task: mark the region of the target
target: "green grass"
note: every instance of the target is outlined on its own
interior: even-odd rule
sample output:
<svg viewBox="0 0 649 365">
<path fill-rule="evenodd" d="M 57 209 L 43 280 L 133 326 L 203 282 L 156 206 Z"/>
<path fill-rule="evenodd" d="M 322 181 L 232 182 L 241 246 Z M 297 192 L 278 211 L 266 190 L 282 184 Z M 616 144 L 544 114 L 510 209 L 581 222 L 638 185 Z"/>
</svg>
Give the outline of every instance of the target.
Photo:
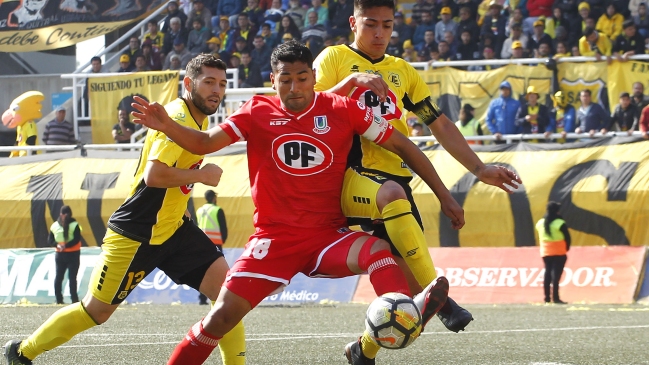
<svg viewBox="0 0 649 365">
<path fill-rule="evenodd" d="M 423 335 L 408 349 L 397 351 L 381 350 L 376 364 L 598 364 L 649 364 L 649 306 L 637 305 L 625 306 L 597 305 L 574 306 L 510 305 L 487 306 L 479 305 L 466 306 L 476 318 L 465 331 L 459 334 L 448 332 L 437 319 L 433 319 Z M 342 304 L 333 306 L 315 305 L 284 307 L 259 307 L 246 317 L 248 364 L 347 364 L 342 355 L 344 345 L 358 336 L 362 330 L 366 305 Z M 34 364 L 111 364 L 164 364 L 175 345 L 184 335 L 190 326 L 206 313 L 208 307 L 195 305 L 123 305 L 107 323 L 77 336 L 63 346 L 44 354 L 36 360 Z M 0 306 L 0 341 L 25 337 L 60 307 L 54 306 Z M 207 364 L 220 364 L 220 358 L 216 350 Z"/>
</svg>

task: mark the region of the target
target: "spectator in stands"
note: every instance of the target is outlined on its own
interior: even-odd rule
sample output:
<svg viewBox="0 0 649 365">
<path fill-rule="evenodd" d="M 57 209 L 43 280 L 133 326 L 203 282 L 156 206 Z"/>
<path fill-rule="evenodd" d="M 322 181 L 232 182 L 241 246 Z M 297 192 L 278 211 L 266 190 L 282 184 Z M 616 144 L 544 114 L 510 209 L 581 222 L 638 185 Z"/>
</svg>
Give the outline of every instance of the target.
<svg viewBox="0 0 649 365">
<path fill-rule="evenodd" d="M 228 68 L 239 68 L 239 67 L 241 64 L 241 54 L 237 52 L 235 52 L 231 54 L 229 62 L 230 67 Z"/>
<path fill-rule="evenodd" d="M 606 8 L 606 13 L 601 16 L 597 22 L 596 29 L 602 33 L 600 34 L 606 35 L 610 40 L 614 40 L 621 34 L 623 30 L 623 26 L 624 18 L 621 14 L 617 13 L 616 9 L 614 4 L 610 3 Z"/>
<path fill-rule="evenodd" d="M 435 32 L 435 25 L 432 19 L 431 12 L 423 11 L 420 22 L 415 29 L 412 40 L 414 45 L 421 44 L 424 40 L 424 36 L 427 31 Z"/>
<path fill-rule="evenodd" d="M 586 1 L 590 6 L 590 16 L 594 18 L 595 19 L 599 19 L 600 16 L 606 12 L 605 6 L 611 1 L 599 0 L 583 0 Z"/>
<path fill-rule="evenodd" d="M 273 47 L 281 43 L 284 35 L 289 34 L 293 37 L 290 39 L 300 39 L 302 36 L 301 32 L 291 16 L 287 15 L 284 15 L 278 28 L 278 30 L 273 43 L 268 46 Z"/>
<path fill-rule="evenodd" d="M 284 43 L 292 39 L 294 39 L 293 36 L 289 33 L 285 33 L 282 37 L 281 43 Z"/>
<path fill-rule="evenodd" d="M 271 30 L 271 25 L 265 22 L 266 23 L 263 23 L 257 35 L 261 36 L 265 42 L 266 42 L 270 44 L 274 43 L 275 35 Z M 253 41 L 254 43 L 254 39 L 253 37 Z"/>
<path fill-rule="evenodd" d="M 153 47 L 156 51 L 161 51 L 164 45 L 164 34 L 158 30 L 158 23 L 154 20 L 150 20 L 147 24 L 148 32 L 144 34 L 143 39 L 145 43 L 148 39 Z"/>
<path fill-rule="evenodd" d="M 630 0 L 628 3 L 628 10 L 630 14 L 629 14 L 631 18 L 634 18 L 639 15 L 639 8 L 641 4 L 646 3 L 646 0 Z M 628 17 L 624 17 L 627 18 L 628 20 Z"/>
<path fill-rule="evenodd" d="M 647 6 L 644 2 L 639 5 L 638 10 L 638 15 L 634 16 L 633 19 L 639 33 L 646 39 L 649 35 L 649 16 L 647 16 Z"/>
<path fill-rule="evenodd" d="M 574 132 L 576 127 L 575 125 L 576 115 L 575 108 L 567 100 L 562 91 L 559 91 L 554 94 L 553 103 L 553 108 L 550 112 L 550 120 L 551 128 L 554 132 L 563 134 L 561 138 L 565 140 L 566 134 Z"/>
<path fill-rule="evenodd" d="M 469 17 L 477 22 L 478 18 L 478 5 L 479 7 L 478 1 L 468 0 L 456 0 L 456 2 L 460 10 L 461 10 L 461 8 L 465 7 L 469 8 Z M 461 16 L 460 14 L 460 18 L 461 20 Z M 516 1 L 518 0 L 513 0 Z M 458 12 L 459 14 L 459 9 Z"/>
<path fill-rule="evenodd" d="M 309 8 L 306 13 L 306 17 L 304 25 L 305 29 L 311 25 L 311 21 L 309 19 L 309 13 L 314 12 L 317 14 L 317 19 L 316 23 L 325 27 L 327 26 L 328 16 L 328 9 L 322 5 L 324 1 L 322 0 L 311 0 L 312 7 Z M 314 56 L 315 58 L 315 53 Z"/>
<path fill-rule="evenodd" d="M 181 29 L 187 20 L 187 15 L 178 8 L 178 1 L 170 1 L 167 5 L 167 14 L 163 21 L 163 25 L 161 29 L 162 33 L 168 33 L 171 28 L 171 20 L 174 18 L 178 18 L 181 23 Z M 223 1 L 225 0 L 220 0 Z"/>
<path fill-rule="evenodd" d="M 483 135 L 482 127 L 480 123 L 474 116 L 474 109 L 471 104 L 465 103 L 460 110 L 459 115 L 459 120 L 455 123 L 461 134 L 465 137 L 469 137 L 474 136 Z M 479 141 L 470 140 L 466 142 L 469 144 L 483 144 Z"/>
<path fill-rule="evenodd" d="M 524 49 L 522 43 L 519 42 L 521 41 L 514 41 L 512 44 L 512 51 L 511 49 L 512 54 L 511 59 L 517 59 L 526 58 Z"/>
<path fill-rule="evenodd" d="M 539 58 L 552 58 L 552 51 L 551 47 L 549 43 L 541 43 L 534 57 Z"/>
<path fill-rule="evenodd" d="M 214 55 L 217 58 L 221 58 L 221 51 L 220 47 L 221 43 L 221 39 L 215 36 L 206 41 L 206 44 L 208 49 L 207 53 Z"/>
<path fill-rule="evenodd" d="M 482 26 L 481 35 L 489 33 L 493 34 L 493 46 L 496 54 L 500 54 L 504 41 L 506 38 L 506 20 L 505 16 L 501 15 L 502 7 L 496 0 L 491 0 L 489 7 L 489 14 L 485 18 Z"/>
<path fill-rule="evenodd" d="M 171 63 L 171 56 L 177 55 L 180 59 L 180 66 L 183 70 L 192 58 L 192 56 L 188 49 L 185 46 L 185 42 L 182 38 L 177 38 L 174 42 L 173 49 L 167 56 L 163 65 L 164 70 L 170 69 Z"/>
<path fill-rule="evenodd" d="M 252 59 L 249 51 L 243 51 L 241 54 L 241 63 L 238 67 L 239 71 L 239 87 L 244 88 L 263 87 L 263 82 L 260 69 L 256 64 L 252 62 Z"/>
<path fill-rule="evenodd" d="M 135 66 L 135 60 L 138 55 L 142 54 L 141 48 L 140 50 L 141 44 L 140 40 L 137 35 L 132 35 L 129 40 L 129 49 L 122 53 L 129 56 L 130 64 L 130 65 L 133 69 Z"/>
<path fill-rule="evenodd" d="M 607 132 L 606 128 L 610 125 L 610 115 L 606 112 L 602 106 L 596 103 L 592 103 L 591 96 L 591 90 L 585 89 L 580 92 L 580 97 L 581 105 L 577 112 L 577 116 L 576 120 L 577 128 L 575 129 L 575 133 L 590 133 L 591 136 L 600 130 L 602 134 Z"/>
<path fill-rule="evenodd" d="M 246 42 L 248 47 L 252 46 L 252 42 L 256 33 L 257 35 L 258 28 L 250 25 L 248 14 L 244 12 L 238 15 L 237 20 L 238 27 L 231 34 L 230 40 L 234 38 L 235 42 L 228 44 L 228 48 L 226 50 L 230 52 L 234 51 L 236 44 L 236 40 L 243 38 Z"/>
<path fill-rule="evenodd" d="M 140 72 L 151 71 L 147 64 L 146 57 L 142 54 L 136 57 L 135 67 L 134 72 Z"/>
<path fill-rule="evenodd" d="M 408 62 L 417 62 L 417 58 L 418 56 L 414 46 L 412 45 L 412 41 L 410 40 L 406 40 L 403 44 L 404 53 L 402 54 L 402 58 Z"/>
<path fill-rule="evenodd" d="M 118 123 L 113 126 L 112 133 L 113 138 L 116 143 L 130 143 L 131 136 L 135 131 L 135 125 L 129 119 L 129 115 L 127 110 L 123 109 L 118 109 Z"/>
<path fill-rule="evenodd" d="M 163 48 L 160 55 L 161 59 L 165 59 L 165 58 L 173 49 L 174 41 L 179 38 L 186 42 L 188 37 L 188 33 L 186 29 L 183 28 L 180 18 L 176 17 L 170 20 L 170 26 L 164 37 L 164 43 Z"/>
<path fill-rule="evenodd" d="M 534 134 L 543 133 L 547 139 L 553 131 L 550 122 L 550 115 L 549 110 L 546 105 L 538 103 L 539 95 L 534 86 L 529 86 L 525 97 L 526 103 L 521 104 L 516 115 L 515 124 L 520 128 L 520 132 L 526 134 Z"/>
<path fill-rule="evenodd" d="M 259 0 L 247 0 L 247 6 L 242 13 L 248 14 L 248 19 L 251 26 L 258 30 L 264 22 L 264 10 L 259 5 Z"/>
<path fill-rule="evenodd" d="M 55 111 L 55 118 L 46 124 L 42 140 L 45 145 L 72 145 L 76 144 L 73 125 L 65 119 L 66 115 L 66 109 L 62 106 L 58 106 Z"/>
<path fill-rule="evenodd" d="M 471 42 L 476 43 L 476 45 L 479 40 L 480 34 L 480 29 L 477 24 L 470 7 L 466 6 L 462 6 L 459 11 L 460 16 L 460 20 L 457 27 L 456 36 L 461 36 L 462 32 L 469 31 L 471 38 Z M 396 16 L 395 18 L 395 28 L 396 26 Z"/>
<path fill-rule="evenodd" d="M 516 125 L 516 116 L 521 103 L 511 97 L 512 91 L 510 83 L 504 80 L 500 85 L 500 97 L 492 100 L 488 108 L 486 120 L 486 124 L 492 135 L 494 135 L 497 144 L 506 142 L 502 139 L 502 135 L 509 134 L 516 134 L 520 133 L 521 128 Z"/>
<path fill-rule="evenodd" d="M 638 116 L 639 114 L 636 106 L 631 102 L 631 98 L 628 92 L 622 92 L 619 99 L 619 103 L 615 108 L 611 116 L 610 124 L 607 128 L 608 130 L 625 131 L 630 135 L 637 129 L 638 123 Z"/>
<path fill-rule="evenodd" d="M 302 33 L 302 37 L 301 41 L 310 49 L 314 57 L 316 57 L 324 47 L 324 40 L 327 35 L 325 26 L 319 23 L 318 22 L 318 14 L 315 10 L 307 13 L 307 19 L 309 23 L 304 29 Z M 319 2 L 321 0 L 312 0 L 315 2 Z"/>
<path fill-rule="evenodd" d="M 569 42 L 568 34 L 565 26 L 559 26 L 555 28 L 555 36 L 553 39 L 552 46 L 551 48 L 556 51 L 557 49 L 558 43 L 563 42 L 566 47 L 566 49 L 570 49 L 569 48 L 568 46 Z"/>
<path fill-rule="evenodd" d="M 131 66 L 131 62 L 130 58 L 128 54 L 122 54 L 119 59 L 119 63 L 120 67 L 117 71 L 118 72 L 132 72 L 135 68 L 135 66 Z"/>
<path fill-rule="evenodd" d="M 555 0 L 553 6 L 560 9 L 564 17 L 570 22 L 579 21 L 580 17 L 578 11 L 579 0 Z"/>
<path fill-rule="evenodd" d="M 434 1 L 430 0 L 434 5 L 433 15 L 433 19 L 435 23 L 442 21 L 442 10 L 446 7 L 450 8 L 451 14 L 450 12 L 451 18 L 457 18 L 459 14 L 459 10 L 458 4 L 455 3 L 455 0 L 444 0 Z"/>
<path fill-rule="evenodd" d="M 397 57 L 401 57 L 403 50 L 402 43 L 401 43 L 399 38 L 399 34 L 397 31 L 393 31 L 388 45 L 386 51 L 387 54 Z"/>
<path fill-rule="evenodd" d="M 212 33 L 205 28 L 203 22 L 202 18 L 194 18 L 192 25 L 193 29 L 189 33 L 187 43 L 187 48 L 191 54 L 192 58 L 203 52 L 207 50 L 206 42 L 212 37 Z"/>
<path fill-rule="evenodd" d="M 212 17 L 212 13 L 204 5 L 204 0 L 194 0 L 192 8 L 188 15 L 185 25 L 185 29 L 192 29 L 195 19 L 201 19 L 203 26 L 206 27 L 209 32 L 211 32 L 212 25 L 211 21 Z"/>
<path fill-rule="evenodd" d="M 639 113 L 642 113 L 644 109 L 649 103 L 649 96 L 644 95 L 644 86 L 642 82 L 634 82 L 632 87 L 633 89 L 632 103 L 636 106 Z M 638 113 L 638 117 L 640 116 Z"/>
<path fill-rule="evenodd" d="M 592 27 L 587 27 L 584 31 L 584 36 L 579 41 L 579 53 L 583 56 L 594 56 L 599 62 L 603 55 L 605 59 L 610 61 L 611 52 L 612 48 L 610 40 L 605 36 L 600 36 L 598 32 Z"/>
<path fill-rule="evenodd" d="M 281 7 L 281 0 L 272 0 L 271 7 L 267 9 L 264 13 L 264 23 L 265 23 L 271 26 L 271 32 L 277 32 L 278 24 L 281 20 L 284 14 L 284 12 Z"/>
<path fill-rule="evenodd" d="M 506 30 L 506 36 L 509 37 L 511 36 L 512 28 L 514 24 L 521 24 L 521 27 L 524 21 L 524 18 L 522 14 L 522 10 L 519 8 L 513 10 L 511 15 L 508 20 L 508 24 Z"/>
<path fill-rule="evenodd" d="M 230 28 L 230 24 L 228 16 L 221 16 L 219 22 L 219 26 L 220 30 L 215 36 L 220 39 L 220 50 L 225 50 L 228 48 L 229 44 L 233 39 L 229 36 L 235 31 Z"/>
<path fill-rule="evenodd" d="M 270 81 L 269 77 L 271 70 L 270 58 L 272 51 L 271 47 L 267 45 L 262 36 L 255 36 L 253 43 L 254 49 L 250 52 L 250 56 L 253 62 L 261 72 L 261 76 L 263 81 Z"/>
<path fill-rule="evenodd" d="M 79 111 L 84 115 L 89 115 L 89 103 L 88 88 L 87 86 L 88 82 L 88 78 L 84 79 L 84 83 L 83 94 L 83 103 L 84 109 Z M 102 66 L 102 61 L 100 57 L 96 56 L 91 58 L 91 67 L 90 74 L 103 73 Z M 78 104 L 80 106 L 82 105 Z"/>
<path fill-rule="evenodd" d="M 488 64 L 486 65 L 473 65 L 468 67 L 469 72 L 470 71 L 487 71 L 496 69 L 500 67 L 499 65 L 492 65 Z M 495 53 L 492 47 L 490 46 L 486 46 L 483 48 L 482 55 L 482 59 L 485 60 L 494 60 L 495 58 Z"/>
<path fill-rule="evenodd" d="M 570 52 L 568 50 L 568 46 L 566 42 L 562 41 L 561 41 L 556 44 L 556 52 L 553 58 L 557 59 L 563 57 L 568 57 L 572 56 Z"/>
<path fill-rule="evenodd" d="M 440 41 L 444 40 L 445 34 L 448 30 L 449 31 L 454 33 L 457 29 L 457 23 L 451 19 L 451 7 L 443 7 L 440 12 L 441 21 L 437 22 L 435 26 L 435 32 L 436 36 L 435 40 L 439 43 Z"/>
<path fill-rule="evenodd" d="M 527 0 L 526 8 L 528 11 L 528 16 L 525 20 L 528 24 L 532 24 L 538 20 L 540 16 L 546 18 L 551 16 L 552 12 L 553 0 Z"/>
<path fill-rule="evenodd" d="M 567 27 L 570 23 L 567 17 L 562 12 L 561 8 L 555 7 L 553 10 L 552 16 L 546 18 L 545 23 L 545 31 L 552 39 L 556 39 L 556 29 L 559 27 Z"/>
<path fill-rule="evenodd" d="M 527 46 L 527 54 L 531 57 L 536 57 L 538 54 L 538 49 L 540 44 L 545 43 L 551 46 L 552 40 L 550 36 L 545 33 L 545 22 L 542 20 L 536 20 L 533 24 L 534 29 L 532 36 L 528 39 Z"/>
<path fill-rule="evenodd" d="M 289 0 L 289 9 L 285 13 L 285 15 L 289 15 L 295 23 L 301 32 L 304 26 L 306 19 L 306 9 L 303 8 L 300 3 L 300 0 Z M 301 37 L 292 36 L 296 39 L 298 39 Z"/>
<path fill-rule="evenodd" d="M 501 59 L 507 59 L 512 58 L 513 42 L 518 41 L 521 45 L 523 49 L 527 46 L 528 39 L 526 35 L 522 31 L 522 26 L 520 23 L 512 24 L 512 29 L 510 37 L 505 40 L 503 44 L 502 49 L 500 56 Z"/>
<path fill-rule="evenodd" d="M 437 48 L 432 48 L 430 49 L 425 49 L 429 51 L 429 53 L 428 54 L 418 53 L 416 53 L 416 62 L 424 62 L 428 61 L 430 65 L 434 67 L 435 65 L 432 63 L 439 61 L 443 61 L 440 57 L 439 49 Z"/>
<path fill-rule="evenodd" d="M 458 43 L 455 38 L 454 33 L 455 32 L 447 31 L 444 36 L 444 40 L 445 40 L 449 47 L 449 52 L 454 56 L 457 52 Z"/>
<path fill-rule="evenodd" d="M 460 60 L 464 61 L 475 60 L 479 59 L 480 55 L 478 47 L 476 43 L 472 41 L 471 34 L 470 30 L 464 30 L 461 35 L 461 44 L 457 48 L 455 55 L 455 60 Z"/>
<path fill-rule="evenodd" d="M 424 37 L 424 41 L 421 43 L 416 45 L 415 48 L 420 55 L 424 54 L 428 55 L 431 49 L 437 49 L 438 45 L 436 41 L 435 40 L 435 35 L 433 31 L 429 30 L 425 32 Z"/>
<path fill-rule="evenodd" d="M 394 16 L 394 21 L 393 30 L 399 34 L 399 41 L 401 45 L 407 40 L 411 40 L 415 29 L 411 26 L 405 23 L 403 14 L 400 12 L 396 12 Z"/>
<path fill-rule="evenodd" d="M 223 17 L 227 17 L 229 22 L 231 17 L 237 19 L 238 15 L 243 11 L 244 7 L 244 3 L 240 0 L 219 0 L 217 8 L 217 14 L 216 14 L 219 18 L 219 24 L 222 25 L 221 20 Z"/>
<path fill-rule="evenodd" d="M 431 14 L 431 22 L 432 20 L 432 15 L 434 11 L 434 5 L 430 3 L 425 0 L 416 0 L 415 4 L 412 8 L 411 20 L 417 26 L 421 24 L 423 15 L 425 13 Z M 414 39 L 413 42 L 417 43 Z M 423 37 L 423 32 L 422 35 Z"/>
<path fill-rule="evenodd" d="M 236 52 L 240 54 L 245 51 L 245 52 L 249 52 L 250 50 L 250 46 L 249 48 L 248 43 L 243 37 L 239 37 L 235 42 L 235 46 L 232 52 Z"/>
<path fill-rule="evenodd" d="M 636 32 L 636 28 L 634 23 L 631 19 L 624 21 L 623 26 L 624 30 L 622 34 L 618 36 L 612 48 L 613 56 L 619 61 L 628 61 L 630 56 L 638 54 L 644 54 L 645 46 L 645 42 L 642 36 Z"/>
<path fill-rule="evenodd" d="M 164 68 L 166 69 L 171 70 L 182 70 L 181 63 L 181 59 L 179 55 L 175 54 L 170 54 L 170 62 L 168 68 Z"/>
<path fill-rule="evenodd" d="M 439 61 L 451 61 L 453 57 L 453 54 L 451 54 L 449 45 L 448 44 L 445 40 L 443 40 L 438 43 Z"/>
<path fill-rule="evenodd" d="M 150 70 L 154 71 L 158 71 L 162 69 L 162 61 L 160 57 L 160 52 L 153 49 L 152 44 L 150 40 L 145 40 L 142 45 L 142 55 L 145 59 L 145 63 Z"/>
<path fill-rule="evenodd" d="M 333 37 L 345 36 L 349 36 L 351 31 L 349 23 L 349 19 L 353 14 L 354 7 L 353 0 L 338 0 L 329 5 L 329 10 L 328 14 L 329 18 L 329 29 L 328 33 Z"/>
<path fill-rule="evenodd" d="M 639 123 L 639 128 L 642 133 L 642 137 L 646 140 L 647 139 L 649 139 L 649 107 L 646 107 L 642 109 L 641 115 Z"/>
<path fill-rule="evenodd" d="M 579 4 L 578 8 L 579 18 L 572 21 L 572 27 L 569 31 L 569 44 L 573 45 L 577 44 L 580 38 L 587 27 L 586 22 L 590 17 L 590 5 L 584 1 Z"/>
</svg>

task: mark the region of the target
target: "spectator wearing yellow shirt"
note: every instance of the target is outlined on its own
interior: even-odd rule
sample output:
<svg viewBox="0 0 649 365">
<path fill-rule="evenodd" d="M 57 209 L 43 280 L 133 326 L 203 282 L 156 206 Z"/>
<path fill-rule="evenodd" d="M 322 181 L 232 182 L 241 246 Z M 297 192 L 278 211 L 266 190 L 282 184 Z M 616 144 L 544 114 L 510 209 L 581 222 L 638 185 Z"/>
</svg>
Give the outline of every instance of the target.
<svg viewBox="0 0 649 365">
<path fill-rule="evenodd" d="M 604 56 L 608 59 L 611 55 L 612 46 L 610 40 L 605 36 L 601 36 L 596 30 L 591 27 L 587 27 L 579 41 L 579 53 L 583 56 L 594 56 L 599 61 Z"/>
<path fill-rule="evenodd" d="M 610 3 L 606 9 L 606 13 L 601 16 L 597 22 L 596 29 L 609 38 L 609 40 L 615 40 L 617 36 L 621 34 L 623 30 L 624 17 L 618 13 L 614 4 Z"/>
</svg>

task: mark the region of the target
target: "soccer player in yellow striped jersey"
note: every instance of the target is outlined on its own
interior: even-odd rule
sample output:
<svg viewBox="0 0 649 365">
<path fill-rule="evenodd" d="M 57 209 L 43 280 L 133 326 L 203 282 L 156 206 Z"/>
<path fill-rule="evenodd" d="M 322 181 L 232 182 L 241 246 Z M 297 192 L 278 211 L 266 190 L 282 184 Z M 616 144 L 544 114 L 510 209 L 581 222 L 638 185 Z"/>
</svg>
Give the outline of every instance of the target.
<svg viewBox="0 0 649 365">
<path fill-rule="evenodd" d="M 77 334 L 107 321 L 121 303 L 140 282 L 156 267 L 163 271 L 178 284 L 186 284 L 203 293 L 212 300 L 216 300 L 228 269 L 222 251 L 185 215 L 191 191 L 195 182 L 215 186 L 219 183 L 222 171 L 214 164 L 201 165 L 203 156 L 193 154 L 183 149 L 161 132 L 148 131 L 130 194 L 108 221 L 108 229 L 103 241 L 102 251 L 91 276 L 87 295 L 83 300 L 58 310 L 28 338 L 22 341 L 12 340 L 5 345 L 5 358 L 9 364 L 29 364 L 39 355 L 63 344 Z M 175 100 L 165 106 L 167 113 L 175 122 L 197 130 L 207 130 L 207 116 L 215 113 L 223 98 L 227 83 L 225 62 L 208 55 L 199 55 L 188 63 L 183 83 L 185 90 L 183 97 Z M 224 365 L 245 365 L 245 341 L 243 327 L 240 323 L 224 337 L 220 344 Z"/>
<path fill-rule="evenodd" d="M 427 85 L 408 63 L 385 53 L 392 32 L 394 19 L 394 5 L 392 0 L 354 0 L 354 14 L 349 18 L 355 41 L 349 46 L 343 45 L 324 48 L 313 64 L 316 71 L 316 89 L 353 97 L 372 106 L 374 112 L 380 114 L 402 132 L 407 131 L 406 116 L 408 110 L 413 112 L 429 127 L 440 144 L 455 158 L 482 181 L 512 193 L 506 184 L 513 185 L 522 183 L 519 177 L 511 171 L 501 167 L 485 165 L 470 148 L 457 128 L 439 109 L 432 100 Z M 341 204 L 344 212 L 351 224 L 367 224 L 379 219 L 383 224 L 373 226 L 374 233 L 391 242 L 399 255 L 404 258 L 398 261 L 406 273 L 411 272 L 411 286 L 414 294 L 434 281 L 436 274 L 422 230 L 421 219 L 414 203 L 408 183 L 411 177 L 406 165 L 394 155 L 380 150 L 366 140 L 353 147 L 345 180 Z M 472 320 L 472 315 L 450 298 L 437 315 L 449 330 L 459 332 Z M 373 364 L 378 348 L 365 334 L 359 341 L 348 344 L 344 352 L 351 364 Z M 464 223 L 463 212 L 445 211 L 455 229 L 460 229 Z M 429 319 L 428 313 L 423 313 L 424 321 Z"/>
</svg>

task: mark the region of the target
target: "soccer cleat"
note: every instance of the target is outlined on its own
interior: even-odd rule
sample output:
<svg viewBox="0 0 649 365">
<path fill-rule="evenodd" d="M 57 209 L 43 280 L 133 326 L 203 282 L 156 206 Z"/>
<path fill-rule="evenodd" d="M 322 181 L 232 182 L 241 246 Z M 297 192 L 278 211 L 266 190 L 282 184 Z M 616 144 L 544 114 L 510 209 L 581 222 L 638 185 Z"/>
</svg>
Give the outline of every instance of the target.
<svg viewBox="0 0 649 365">
<path fill-rule="evenodd" d="M 442 276 L 434 280 L 420 293 L 413 298 L 414 303 L 420 311 L 422 319 L 422 331 L 428 322 L 442 307 L 446 301 L 448 296 L 449 286 L 448 280 Z"/>
<path fill-rule="evenodd" d="M 348 364 L 355 365 L 375 365 L 375 359 L 370 359 L 364 356 L 361 349 L 360 340 L 360 336 L 357 341 L 349 342 L 345 347 L 344 354 L 348 361 Z"/>
<path fill-rule="evenodd" d="M 441 311 L 437 313 L 437 315 L 441 322 L 445 325 L 448 330 L 458 333 L 459 331 L 463 331 L 468 324 L 473 320 L 471 313 L 465 309 L 459 306 L 452 298 L 448 297 L 447 300 L 451 308 L 450 313 L 445 313 Z"/>
<path fill-rule="evenodd" d="M 18 351 L 21 341 L 15 340 L 10 340 L 5 344 L 4 349 L 4 356 L 6 360 L 6 365 L 32 365 L 32 361 L 29 360 L 23 356 L 18 353 Z"/>
</svg>

